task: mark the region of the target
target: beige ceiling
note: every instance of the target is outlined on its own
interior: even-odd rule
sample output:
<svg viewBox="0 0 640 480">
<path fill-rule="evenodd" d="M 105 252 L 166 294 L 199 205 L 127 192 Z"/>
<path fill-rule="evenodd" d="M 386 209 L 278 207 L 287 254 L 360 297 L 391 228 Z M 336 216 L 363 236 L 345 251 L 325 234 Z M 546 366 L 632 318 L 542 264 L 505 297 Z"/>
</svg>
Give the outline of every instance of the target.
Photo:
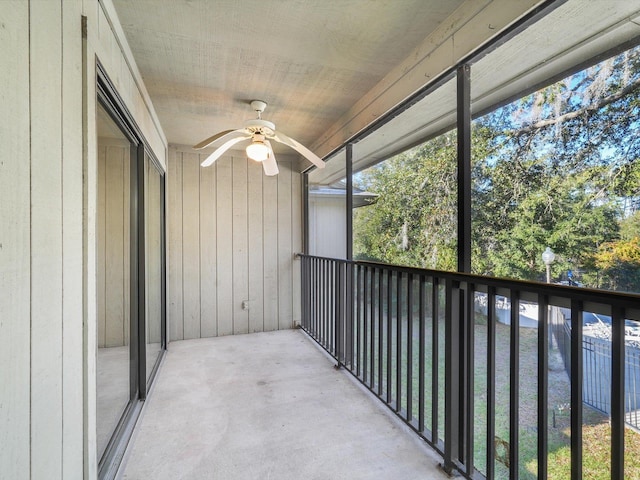
<svg viewBox="0 0 640 480">
<path fill-rule="evenodd" d="M 269 104 L 262 118 L 273 121 L 281 131 L 310 146 L 376 85 L 464 2 L 459 0 L 113 0 L 114 6 L 169 143 L 192 145 L 220 130 L 239 128 L 244 120 L 255 117 L 248 104 L 251 99 L 262 99 Z"/>
<path fill-rule="evenodd" d="M 257 98 L 269 103 L 263 117 L 274 122 L 279 129 L 324 156 L 441 73 L 443 69 L 455 64 L 528 11 L 541 3 L 537 0 L 112 0 L 133 54 L 169 143 L 191 146 L 219 131 L 241 127 L 244 120 L 255 117 L 248 103 Z M 557 2 L 559 8 L 472 67 L 472 99 L 476 112 L 639 34 L 640 0 L 570 0 Z M 356 144 L 357 169 L 366 167 L 453 123 L 455 102 L 455 84 L 453 80 L 378 131 L 376 135 Z M 344 153 L 338 152 L 315 181 L 327 184 L 344 176 Z M 293 153 L 285 147 L 280 147 L 279 153 Z"/>
</svg>

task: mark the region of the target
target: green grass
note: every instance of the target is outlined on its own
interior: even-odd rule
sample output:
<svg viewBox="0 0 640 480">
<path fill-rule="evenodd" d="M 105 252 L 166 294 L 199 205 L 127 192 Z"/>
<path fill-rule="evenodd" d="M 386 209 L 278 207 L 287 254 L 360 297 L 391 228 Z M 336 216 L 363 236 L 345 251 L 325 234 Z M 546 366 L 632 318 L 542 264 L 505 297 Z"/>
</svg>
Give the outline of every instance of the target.
<svg viewBox="0 0 640 480">
<path fill-rule="evenodd" d="M 583 426 L 583 478 L 591 480 L 610 480 L 610 468 L 611 454 L 610 450 L 611 438 L 611 431 L 609 422 Z M 625 478 L 632 479 L 640 478 L 640 435 L 628 427 L 625 431 Z M 570 447 L 565 445 L 550 453 L 548 459 L 548 479 L 564 479 L 569 478 L 571 465 L 571 454 Z M 569 431 L 564 431 L 565 435 L 569 435 Z"/>
</svg>

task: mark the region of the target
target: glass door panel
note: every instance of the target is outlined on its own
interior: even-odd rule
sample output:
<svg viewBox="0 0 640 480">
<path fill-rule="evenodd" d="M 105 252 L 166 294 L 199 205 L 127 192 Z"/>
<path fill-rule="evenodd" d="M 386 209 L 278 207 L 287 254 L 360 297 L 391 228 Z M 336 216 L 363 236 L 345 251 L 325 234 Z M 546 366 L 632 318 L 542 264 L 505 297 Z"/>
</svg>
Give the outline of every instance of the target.
<svg viewBox="0 0 640 480">
<path fill-rule="evenodd" d="M 97 311 L 98 333 L 97 360 L 97 456 L 101 458 L 131 399 L 130 372 L 131 301 L 130 297 L 131 267 L 130 255 L 132 242 L 130 229 L 131 201 L 131 143 L 114 122 L 100 103 L 97 109 L 98 157 L 97 246 Z"/>
<path fill-rule="evenodd" d="M 163 314 L 162 310 L 163 250 L 163 220 L 163 177 L 147 154 L 145 157 L 145 172 L 144 176 L 145 208 L 145 329 L 146 355 L 146 382 L 150 379 L 154 367 L 162 350 L 162 330 Z"/>
</svg>

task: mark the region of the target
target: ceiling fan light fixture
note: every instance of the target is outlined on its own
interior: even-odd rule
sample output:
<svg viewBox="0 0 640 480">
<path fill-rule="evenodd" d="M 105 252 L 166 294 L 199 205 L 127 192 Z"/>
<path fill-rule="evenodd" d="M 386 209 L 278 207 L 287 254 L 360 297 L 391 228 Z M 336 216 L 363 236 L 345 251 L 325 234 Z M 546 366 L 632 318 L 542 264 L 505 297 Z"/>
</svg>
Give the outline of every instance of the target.
<svg viewBox="0 0 640 480">
<path fill-rule="evenodd" d="M 260 162 L 267 160 L 269 156 L 269 148 L 262 140 L 256 139 L 246 147 L 246 152 L 248 157 L 255 161 Z"/>
<path fill-rule="evenodd" d="M 261 163 L 266 176 L 272 176 L 278 174 L 278 169 L 274 152 L 270 141 L 274 141 L 289 147 L 307 159 L 318 168 L 325 168 L 325 162 L 306 147 L 280 131 L 276 131 L 275 124 L 260 117 L 267 105 L 265 101 L 253 100 L 251 106 L 257 114 L 257 118 L 243 122 L 245 127 L 239 129 L 222 131 L 204 140 L 192 148 L 197 150 L 205 148 L 217 142 L 220 146 L 201 163 L 202 168 L 210 166 L 235 144 L 247 140 L 251 140 L 251 144 L 246 147 L 246 153 L 248 158 Z"/>
</svg>

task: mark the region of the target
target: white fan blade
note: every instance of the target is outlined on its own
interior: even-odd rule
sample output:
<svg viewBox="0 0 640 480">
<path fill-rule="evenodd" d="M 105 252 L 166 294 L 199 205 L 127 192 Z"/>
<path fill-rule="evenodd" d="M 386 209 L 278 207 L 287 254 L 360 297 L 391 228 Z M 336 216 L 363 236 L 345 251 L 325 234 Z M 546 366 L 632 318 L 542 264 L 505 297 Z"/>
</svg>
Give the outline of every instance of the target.
<svg viewBox="0 0 640 480">
<path fill-rule="evenodd" d="M 251 138 L 251 136 L 244 135 L 242 136 L 234 137 L 228 140 L 219 147 L 208 157 L 201 163 L 201 167 L 208 167 L 219 158 L 230 148 L 237 143 Z"/>
<path fill-rule="evenodd" d="M 291 138 L 281 132 L 274 132 L 273 139 L 288 146 L 292 148 L 305 157 L 315 165 L 319 168 L 325 168 L 325 162 L 303 145 Z"/>
<path fill-rule="evenodd" d="M 270 142 L 267 140 L 265 140 L 265 144 L 269 147 L 269 155 L 267 159 L 262 162 L 263 168 L 265 175 L 270 176 L 278 175 L 279 171 L 274 153 Z"/>
<path fill-rule="evenodd" d="M 225 135 L 235 131 L 244 131 L 242 130 L 225 130 L 227 131 L 222 131 L 204 140 L 198 144 L 192 147 L 194 149 L 201 149 L 205 148 L 210 145 L 217 140 Z"/>
</svg>

